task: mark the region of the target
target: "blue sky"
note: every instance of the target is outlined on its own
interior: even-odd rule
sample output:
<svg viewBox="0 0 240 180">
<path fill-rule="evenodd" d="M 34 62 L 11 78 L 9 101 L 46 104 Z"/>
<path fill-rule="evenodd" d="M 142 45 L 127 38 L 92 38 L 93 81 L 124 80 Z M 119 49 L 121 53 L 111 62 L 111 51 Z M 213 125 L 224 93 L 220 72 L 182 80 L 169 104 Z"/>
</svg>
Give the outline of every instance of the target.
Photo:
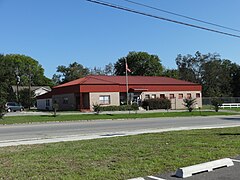
<svg viewBox="0 0 240 180">
<path fill-rule="evenodd" d="M 219 53 L 222 58 L 230 59 L 233 62 L 240 64 L 240 38 L 235 38 L 159 20 L 90 3 L 84 0 L 0 0 L 0 15 L 1 19 L 0 34 L 0 53 L 5 54 L 24 54 L 38 60 L 45 70 L 45 75 L 50 78 L 55 72 L 58 65 L 68 65 L 75 61 L 87 67 L 92 68 L 95 66 L 102 67 L 109 63 L 115 63 L 118 59 L 127 55 L 129 51 L 143 51 L 153 54 L 158 55 L 163 65 L 167 68 L 176 68 L 175 59 L 178 53 L 183 55 L 190 54 L 194 55 L 197 50 L 203 53 Z M 240 30 L 239 12 L 240 0 L 203 0 L 199 1 L 187 0 L 133 0 L 145 4 L 188 16 L 234 28 Z M 239 35 L 240 33 L 210 26 L 160 12 L 132 5 L 120 0 L 106 0 L 106 1 L 123 5 L 141 11 L 168 18 L 186 22 Z"/>
</svg>

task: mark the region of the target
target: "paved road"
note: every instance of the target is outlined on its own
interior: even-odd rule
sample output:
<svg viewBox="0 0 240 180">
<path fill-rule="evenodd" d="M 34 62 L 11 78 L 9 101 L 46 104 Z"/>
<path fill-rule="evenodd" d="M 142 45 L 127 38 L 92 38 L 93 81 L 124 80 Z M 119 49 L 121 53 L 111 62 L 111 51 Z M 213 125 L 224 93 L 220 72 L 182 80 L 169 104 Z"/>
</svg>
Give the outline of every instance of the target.
<svg viewBox="0 0 240 180">
<path fill-rule="evenodd" d="M 206 128 L 221 127 L 225 127 L 240 126 L 240 115 L 236 116 L 230 116 L 208 117 L 196 117 L 162 118 L 137 119 L 121 120 L 99 120 L 95 121 L 61 122 L 62 123 L 57 122 L 28 124 L 4 125 L 0 125 L 0 146 L 4 142 L 33 140 L 34 139 L 50 139 L 68 137 L 72 138 L 77 136 L 82 137 L 91 136 L 92 138 L 96 138 L 96 135 L 103 137 L 110 137 L 115 135 L 118 136 L 144 133 L 151 132 L 159 132 L 172 130 L 191 129 Z M 61 139 L 54 142 L 62 141 Z"/>
</svg>

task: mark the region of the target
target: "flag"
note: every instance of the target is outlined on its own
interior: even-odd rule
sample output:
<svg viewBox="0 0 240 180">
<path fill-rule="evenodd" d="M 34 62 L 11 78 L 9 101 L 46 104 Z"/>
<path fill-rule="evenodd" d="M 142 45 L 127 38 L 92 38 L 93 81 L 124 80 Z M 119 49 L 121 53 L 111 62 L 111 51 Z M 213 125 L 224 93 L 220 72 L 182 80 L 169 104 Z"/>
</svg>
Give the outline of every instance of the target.
<svg viewBox="0 0 240 180">
<path fill-rule="evenodd" d="M 128 64 L 126 62 L 126 71 L 130 72 L 132 71 L 128 68 Z"/>
</svg>

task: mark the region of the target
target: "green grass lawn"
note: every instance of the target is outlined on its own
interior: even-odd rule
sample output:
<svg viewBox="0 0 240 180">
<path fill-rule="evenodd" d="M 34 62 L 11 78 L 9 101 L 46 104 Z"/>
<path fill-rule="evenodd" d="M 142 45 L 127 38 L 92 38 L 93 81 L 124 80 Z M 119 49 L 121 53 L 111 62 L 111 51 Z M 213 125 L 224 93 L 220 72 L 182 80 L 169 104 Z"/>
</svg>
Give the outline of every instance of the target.
<svg viewBox="0 0 240 180">
<path fill-rule="evenodd" d="M 240 127 L 232 128 L 205 130 L 180 131 L 141 135 L 101 139 L 49 144 L 20 146 L 0 148 L 0 177 L 3 179 L 83 179 L 111 180 L 118 179 L 125 179 L 142 176 L 154 175 L 167 172 L 176 171 L 177 168 L 227 157 L 234 157 L 240 155 Z"/>
<path fill-rule="evenodd" d="M 125 119 L 146 118 L 167 117 L 177 117 L 198 116 L 204 116 L 225 115 L 234 115 L 237 113 L 227 112 L 219 112 L 217 113 L 213 111 L 201 111 L 203 112 L 198 111 L 190 112 L 192 113 L 186 112 L 168 112 L 148 113 L 136 113 L 133 111 L 129 114 L 98 114 L 100 115 L 93 114 L 89 114 L 69 115 L 58 115 L 55 117 L 51 115 L 47 115 L 29 116 L 22 116 L 4 117 L 1 121 L 0 119 L 0 124 L 5 124 L 26 123 L 40 122 L 61 121 L 66 121 L 87 120 L 108 119 Z"/>
<path fill-rule="evenodd" d="M 221 110 L 228 110 L 240 112 L 240 108 L 221 108 Z"/>
</svg>

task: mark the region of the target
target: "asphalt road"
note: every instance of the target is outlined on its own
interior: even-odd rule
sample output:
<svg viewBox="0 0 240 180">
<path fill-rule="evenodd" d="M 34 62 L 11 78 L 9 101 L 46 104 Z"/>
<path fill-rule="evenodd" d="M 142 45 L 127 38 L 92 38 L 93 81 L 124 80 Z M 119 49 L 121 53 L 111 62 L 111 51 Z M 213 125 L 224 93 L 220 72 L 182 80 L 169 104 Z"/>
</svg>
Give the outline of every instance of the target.
<svg viewBox="0 0 240 180">
<path fill-rule="evenodd" d="M 85 136 L 113 134 L 118 134 L 122 135 L 133 132 L 139 132 L 135 134 L 139 134 L 142 132 L 153 132 L 173 130 L 206 128 L 225 127 L 240 126 L 240 115 L 236 116 L 230 116 L 208 117 L 195 117 L 161 118 L 138 119 L 120 120 L 104 120 L 86 121 L 64 122 L 37 123 L 31 124 L 0 125 L 0 143 L 6 141 L 14 141 L 22 139 L 32 139 L 36 138 L 41 139 L 47 139 L 59 137 L 74 136 Z"/>
</svg>

